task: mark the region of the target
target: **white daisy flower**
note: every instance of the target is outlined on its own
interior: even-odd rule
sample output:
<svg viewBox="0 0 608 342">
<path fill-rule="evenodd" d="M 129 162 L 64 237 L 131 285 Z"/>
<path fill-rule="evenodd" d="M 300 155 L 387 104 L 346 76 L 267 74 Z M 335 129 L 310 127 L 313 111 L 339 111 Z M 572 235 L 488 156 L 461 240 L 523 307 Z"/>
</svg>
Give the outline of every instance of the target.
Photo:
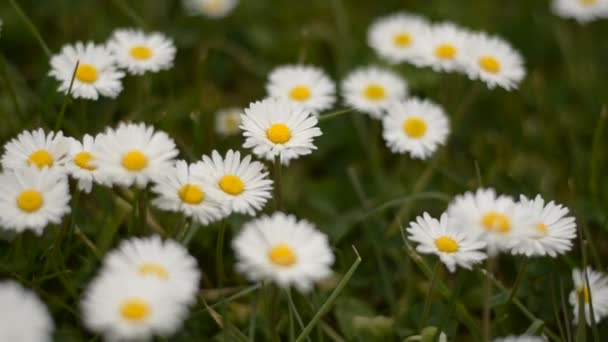
<svg viewBox="0 0 608 342">
<path fill-rule="evenodd" d="M 573 269 L 572 273 L 574 288 L 569 296 L 569 301 L 573 308 L 573 312 L 574 322 L 577 323 L 579 319 L 579 296 L 583 295 L 585 319 L 588 325 L 591 325 L 591 307 L 590 302 L 592 301 L 594 320 L 596 324 L 608 315 L 608 277 L 602 273 L 594 271 L 590 266 L 586 268 L 589 283 L 589 287 L 586 286 L 585 275 L 580 269 Z"/>
<path fill-rule="evenodd" d="M 335 95 L 336 91 L 336 87 L 334 83 L 325 73 L 322 69 L 313 66 L 299 65 L 286 65 L 275 68 L 270 74 L 268 82 L 266 85 L 267 94 L 271 97 L 276 97 L 285 98 L 295 103 L 303 106 L 311 112 L 318 115 L 322 111 L 332 107 L 336 99 Z"/>
<path fill-rule="evenodd" d="M 496 342 L 544 342 L 548 341 L 545 337 L 541 336 L 537 336 L 525 334 L 526 335 L 518 335 L 520 336 L 512 335 L 504 337 L 496 338 L 491 341 Z"/>
<path fill-rule="evenodd" d="M 39 170 L 33 167 L 19 170 L 8 170 L 0 175 L 0 225 L 6 229 L 20 232 L 29 229 L 40 235 L 49 223 L 57 224 L 61 222 L 62 216 L 70 212 L 70 200 L 69 187 L 65 176 L 56 171 L 45 169 Z"/>
<path fill-rule="evenodd" d="M 54 327 L 53 321 L 46 306 L 36 295 L 36 294 L 13 281 L 2 281 L 0 284 L 0 341 L 39 342 L 52 341 L 52 334 Z"/>
<path fill-rule="evenodd" d="M 240 132 L 241 116 L 243 110 L 240 108 L 226 108 L 218 111 L 215 116 L 215 129 L 216 133 L 222 136 L 226 136 L 235 135 Z"/>
<path fill-rule="evenodd" d="M 414 97 L 404 101 L 395 102 L 388 107 L 386 114 L 383 119 L 383 136 L 390 150 L 395 153 L 409 153 L 413 158 L 426 159 L 430 157 L 440 145 L 444 145 L 450 132 L 449 125 L 449 120 L 441 107 L 427 100 L 421 100 Z"/>
<path fill-rule="evenodd" d="M 168 38 L 163 34 L 158 32 L 146 33 L 140 30 L 130 29 L 119 29 L 114 32 L 107 44 L 108 48 L 114 57 L 119 67 L 126 68 L 130 74 L 139 75 L 149 72 L 156 72 L 172 68 L 176 50 L 175 46 L 172 40 Z"/>
<path fill-rule="evenodd" d="M 238 0 L 183 0 L 184 6 L 190 15 L 203 15 L 210 18 L 222 18 L 227 16 L 238 4 Z"/>
<path fill-rule="evenodd" d="M 475 233 L 482 234 L 481 238 L 487 243 L 488 253 L 491 257 L 499 252 L 509 250 L 523 239 L 533 233 L 534 225 L 533 219 L 525 209 L 515 203 L 511 197 L 503 195 L 497 195 L 494 189 L 486 189 L 480 188 L 475 193 L 469 192 L 455 197 L 448 207 L 447 213 L 453 221 L 453 224 L 464 229 L 470 229 Z"/>
<path fill-rule="evenodd" d="M 316 117 L 304 108 L 285 99 L 275 98 L 268 98 L 261 101 L 251 103 L 242 116 L 241 128 L 246 139 L 243 147 L 252 149 L 253 153 L 260 157 L 272 161 L 276 156 L 280 157 L 281 163 L 287 165 L 291 160 L 311 153 L 316 147 L 313 142 L 314 137 L 322 135 L 321 131 L 317 126 L 318 121 Z"/>
<path fill-rule="evenodd" d="M 395 73 L 373 66 L 356 69 L 347 75 L 341 84 L 342 96 L 347 105 L 359 111 L 367 113 L 372 117 L 378 119 L 383 115 L 383 111 L 393 102 L 405 99 L 407 92 L 407 83 Z"/>
<path fill-rule="evenodd" d="M 189 304 L 195 303 L 200 277 L 200 273 L 195 260 L 182 245 L 172 240 L 163 240 L 158 236 L 150 236 L 152 237 L 134 238 L 122 241 L 118 248 L 107 254 L 104 261 L 104 272 L 113 273 L 122 273 L 131 274 L 142 277 L 149 277 L 159 280 L 168 288 L 171 295 L 175 300 Z"/>
<path fill-rule="evenodd" d="M 405 13 L 399 13 L 377 19 L 369 28 L 367 38 L 369 46 L 380 56 L 392 63 L 408 62 L 416 65 L 420 65 L 422 54 L 421 46 L 424 41 L 428 39 L 429 33 L 429 24 L 421 17 Z"/>
<path fill-rule="evenodd" d="M 93 153 L 97 159 L 96 161 L 100 182 L 107 185 L 116 184 L 124 186 L 130 186 L 135 184 L 139 187 L 145 187 L 150 180 L 162 178 L 171 168 L 173 162 L 173 158 L 177 156 L 178 151 L 174 142 L 165 132 L 155 131 L 154 127 L 141 123 L 120 123 L 116 129 L 108 129 L 105 133 L 98 135 Z"/>
<path fill-rule="evenodd" d="M 254 281 L 272 280 L 282 287 L 294 286 L 301 292 L 309 292 L 312 288 L 314 283 L 331 275 L 331 266 L 335 260 L 326 235 L 320 232 L 309 222 L 304 220 L 297 221 L 295 217 L 276 211 L 272 216 L 263 216 L 245 224 L 240 232 L 231 243 L 236 255 L 236 268 L 239 272 L 244 273 L 249 280 Z"/>
<path fill-rule="evenodd" d="M 486 247 L 486 243 L 479 239 L 479 234 L 455 226 L 444 212 L 439 220 L 433 218 L 426 212 L 421 216 L 417 217 L 415 222 L 411 222 L 410 227 L 406 230 L 410 234 L 407 238 L 420 244 L 415 248 L 420 253 L 437 255 L 450 272 L 454 272 L 457 265 L 464 268 L 469 269 L 486 258 L 486 254 L 482 251 Z"/>
<path fill-rule="evenodd" d="M 471 35 L 468 41 L 465 58 L 466 64 L 465 63 L 466 72 L 471 79 L 478 79 L 484 81 L 490 89 L 498 86 L 507 90 L 516 89 L 521 81 L 524 79 L 526 73 L 522 56 L 505 41 L 497 37 L 491 37 L 483 33 L 477 33 Z"/>
<path fill-rule="evenodd" d="M 222 209 L 218 200 L 209 189 L 211 186 L 207 184 L 205 176 L 198 171 L 202 168 L 196 164 L 188 166 L 187 162 L 180 160 L 175 163 L 175 166 L 166 171 L 162 177 L 158 177 L 154 179 L 155 184 L 151 190 L 159 196 L 152 201 L 152 204 L 160 209 L 175 212 L 181 212 L 188 217 L 192 217 L 201 224 L 207 225 L 224 217 Z"/>
<path fill-rule="evenodd" d="M 436 72 L 444 71 L 448 72 L 453 71 L 464 71 L 465 59 L 465 52 L 470 34 L 468 31 L 452 23 L 447 22 L 438 24 L 432 26 L 428 39 L 424 40 L 421 44 L 422 60 L 421 65 L 429 66 Z"/>
<path fill-rule="evenodd" d="M 95 158 L 91 152 L 94 148 L 95 142 L 95 138 L 85 133 L 82 142 L 75 139 L 70 139 L 69 148 L 69 160 L 66 164 L 66 170 L 72 177 L 78 180 L 78 189 L 86 193 L 90 193 L 97 171 L 97 167 L 95 163 Z"/>
<path fill-rule="evenodd" d="M 194 167 L 195 173 L 203 176 L 209 185 L 209 192 L 214 191 L 214 197 L 217 198 L 224 208 L 227 214 L 235 212 L 254 216 L 256 212 L 262 210 L 268 199 L 272 197 L 272 180 L 270 180 L 263 164 L 253 160 L 249 154 L 241 160 L 240 152 L 229 150 L 224 159 L 215 149 L 212 153 L 211 159 L 205 155 L 202 158 L 202 163 L 197 163 Z"/>
<path fill-rule="evenodd" d="M 40 169 L 46 168 L 62 172 L 68 160 L 69 140 L 63 136 L 62 132 L 50 132 L 47 134 L 40 128 L 33 131 L 23 131 L 19 135 L 8 142 L 4 147 L 4 153 L 2 157 L 2 166 L 5 170 L 14 169 L 19 169 L 32 167 L 36 167 Z"/>
<path fill-rule="evenodd" d="M 569 210 L 564 206 L 557 204 L 552 201 L 546 204 L 542 197 L 538 194 L 534 200 L 527 199 L 523 194 L 520 198 L 520 205 L 529 212 L 534 221 L 533 232 L 529 237 L 521 240 L 511 251 L 515 254 L 523 254 L 527 256 L 546 256 L 554 257 L 565 253 L 572 249 L 572 241 L 576 236 L 576 229 L 575 218 L 569 215 Z"/>
<path fill-rule="evenodd" d="M 115 61 L 111 54 L 105 46 L 96 45 L 91 42 L 85 44 L 80 41 L 73 45 L 67 45 L 63 47 L 60 53 L 53 56 L 50 63 L 52 68 L 49 74 L 62 83 L 58 90 L 67 94 L 77 62 L 79 63 L 76 72 L 73 85 L 71 91 L 71 95 L 75 98 L 81 98 L 93 100 L 97 100 L 100 95 L 112 98 L 116 98 L 123 88 L 121 80 L 124 76 L 123 72 L 116 69 Z"/>
<path fill-rule="evenodd" d="M 608 0 L 553 0 L 552 5 L 552 9 L 553 13 L 560 17 L 576 19 L 579 23 L 584 24 L 600 18 L 604 18 L 608 17 Z"/>
<path fill-rule="evenodd" d="M 92 281 L 86 290 L 81 300 L 81 309 L 83 322 L 86 327 L 93 332 L 103 335 L 106 340 L 115 341 L 128 341 L 150 340 L 154 335 L 168 337 L 177 331 L 188 313 L 187 305 L 174 299 L 173 290 L 160 281 L 152 281 L 147 277 L 142 277 L 128 273 L 114 272 L 105 272 Z"/>
</svg>

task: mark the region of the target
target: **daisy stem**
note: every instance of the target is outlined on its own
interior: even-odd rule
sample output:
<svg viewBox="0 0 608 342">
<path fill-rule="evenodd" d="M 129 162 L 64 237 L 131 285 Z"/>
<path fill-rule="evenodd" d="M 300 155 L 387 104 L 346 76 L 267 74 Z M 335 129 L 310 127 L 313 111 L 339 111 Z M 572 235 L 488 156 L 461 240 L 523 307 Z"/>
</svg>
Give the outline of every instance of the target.
<svg viewBox="0 0 608 342">
<path fill-rule="evenodd" d="M 300 315 L 294 302 L 291 293 L 291 289 L 287 288 L 285 292 L 286 292 L 288 302 L 290 309 L 293 313 L 300 328 L 302 330 L 304 329 L 304 325 Z"/>
<path fill-rule="evenodd" d="M 62 105 L 56 121 L 55 124 L 54 131 L 58 131 L 61 129 L 63 120 L 68 103 L 72 101 L 70 97 L 77 71 L 80 61 L 77 61 L 72 74 L 68 90 L 64 97 Z"/>
<path fill-rule="evenodd" d="M 216 278 L 217 276 L 216 283 L 218 288 L 221 288 L 223 281 L 224 274 L 223 269 L 224 268 L 223 263 L 223 249 L 224 241 L 226 226 L 226 219 L 222 219 L 219 226 L 217 239 L 216 250 Z"/>
<path fill-rule="evenodd" d="M 570 327 L 571 323 L 568 313 L 569 308 L 566 302 L 566 297 L 564 289 L 563 279 L 560 278 L 560 297 L 561 307 L 563 315 L 565 328 L 567 337 L 567 341 L 570 342 L 572 341 L 572 332 Z"/>
<path fill-rule="evenodd" d="M 142 190 L 138 197 L 138 203 L 139 207 L 138 212 L 138 219 L 139 231 L 143 233 L 144 232 L 146 231 L 147 206 L 148 198 L 148 194 L 147 187 Z"/>
<path fill-rule="evenodd" d="M 353 112 L 353 108 L 344 108 L 346 109 L 341 109 L 326 113 L 321 114 L 318 118 L 318 121 L 321 122 L 329 120 L 342 115 L 345 114 Z"/>
<path fill-rule="evenodd" d="M 598 185 L 599 169 L 598 162 L 600 159 L 599 152 L 600 154 L 601 138 L 602 138 L 605 124 L 608 114 L 606 107 L 607 106 L 603 106 L 601 111 L 599 119 L 596 125 L 596 128 L 594 133 L 591 151 L 591 159 L 589 183 L 589 188 L 592 196 L 592 200 L 597 204 L 598 200 L 598 192 L 599 188 Z"/>
<path fill-rule="evenodd" d="M 581 248 L 583 266 L 582 270 L 583 272 L 585 285 L 588 291 L 588 299 L 589 309 L 593 338 L 595 342 L 599 342 L 600 340 L 595 317 L 594 313 L 592 292 L 591 289 L 587 269 L 588 262 L 587 249 L 589 245 L 589 242 L 586 235 L 587 231 L 579 227 L 579 241 Z M 587 301 L 583 297 L 582 302 L 579 297 L 579 303 L 586 303 Z M 579 307 L 582 306 L 584 307 L 586 305 L 579 305 Z"/>
<path fill-rule="evenodd" d="M 280 156 L 275 156 L 274 162 L 275 170 L 275 176 L 274 174 L 275 182 L 275 202 L 276 210 L 279 211 L 283 209 L 282 186 L 282 169 L 281 165 Z"/>
<path fill-rule="evenodd" d="M 52 55 L 51 51 L 46 43 L 41 36 L 39 31 L 33 23 L 29 18 L 23 11 L 15 0 L 9 0 L 10 3 L 15 10 L 24 22 L 28 28 L 34 36 L 38 42 L 46 56 L 50 59 Z"/>
<path fill-rule="evenodd" d="M 512 288 L 509 296 L 507 300 L 502 306 L 506 306 L 510 304 L 515 297 L 518 289 L 524 277 L 527 267 L 529 258 L 525 257 L 524 257 L 519 271 L 516 277 L 516 279 Z"/>
<path fill-rule="evenodd" d="M 420 330 L 422 330 L 426 325 L 429 313 L 432 295 L 438 275 L 439 271 L 439 267 L 440 261 L 438 260 L 435 264 L 433 268 L 432 275 L 430 280 L 430 284 L 426 296 L 422 316 L 420 324 Z"/>
<path fill-rule="evenodd" d="M 128 5 L 126 1 L 122 0 L 113 0 L 114 4 L 128 17 L 137 25 L 145 29 L 147 26 L 145 22 L 142 18 L 137 15 L 136 11 L 135 11 Z"/>
<path fill-rule="evenodd" d="M 482 325 L 483 341 L 490 341 L 491 333 L 491 311 L 492 283 L 489 278 L 486 278 L 484 285 L 484 300 L 482 321 Z M 494 257 L 488 257 L 486 260 L 486 270 L 487 274 L 492 275 L 494 269 L 495 261 Z"/>
<path fill-rule="evenodd" d="M 2 55 L 2 65 L 0 68 L 0 76 L 4 79 L 8 93 L 15 109 L 15 113 L 16 113 L 18 118 L 23 117 L 21 109 L 15 89 L 13 82 L 10 81 L 8 69 L 8 63 L 6 59 Z M 9 114 L 8 119 L 12 119 L 14 117 Z"/>
</svg>

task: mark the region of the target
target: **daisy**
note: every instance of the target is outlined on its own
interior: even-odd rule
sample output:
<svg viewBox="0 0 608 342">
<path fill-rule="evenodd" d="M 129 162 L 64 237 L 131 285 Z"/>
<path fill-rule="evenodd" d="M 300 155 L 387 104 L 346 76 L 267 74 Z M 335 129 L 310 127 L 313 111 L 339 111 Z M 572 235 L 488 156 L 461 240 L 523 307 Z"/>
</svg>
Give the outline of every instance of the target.
<svg viewBox="0 0 608 342">
<path fill-rule="evenodd" d="M 70 199 L 69 188 L 66 177 L 56 171 L 45 169 L 40 170 L 33 168 L 6 171 L 0 175 L 0 225 L 9 230 L 20 232 L 29 229 L 40 235 L 49 223 L 57 224 L 61 222 L 62 216 L 70 212 L 69 203 Z"/>
<path fill-rule="evenodd" d="M 200 275 L 196 261 L 181 244 L 171 240 L 163 240 L 158 236 L 140 238 L 133 238 L 122 241 L 118 248 L 107 254 L 104 261 L 104 271 L 110 273 L 124 273 L 142 277 L 149 277 L 160 281 L 170 289 L 171 294 L 177 301 L 192 304 L 196 299 Z"/>
<path fill-rule="evenodd" d="M 254 216 L 256 212 L 261 210 L 272 195 L 272 180 L 270 180 L 263 164 L 259 162 L 251 160 L 251 156 L 247 155 L 242 160 L 238 151 L 229 150 L 224 159 L 218 152 L 214 150 L 211 157 L 205 156 L 202 157 L 202 163 L 197 163 L 194 168 L 196 174 L 203 175 L 207 182 L 210 186 L 209 191 L 213 191 L 225 210 L 227 214 L 235 212 Z"/>
<path fill-rule="evenodd" d="M 158 195 L 151 203 L 160 209 L 175 212 L 181 212 L 188 217 L 192 217 L 201 224 L 207 225 L 224 217 L 222 210 L 218 201 L 214 194 L 209 192 L 209 187 L 205 180 L 205 175 L 197 171 L 202 167 L 195 165 L 188 165 L 187 162 L 180 160 L 175 163 L 175 166 L 166 171 L 162 177 L 158 177 L 154 179 L 155 184 L 151 190 Z"/>
<path fill-rule="evenodd" d="M 174 159 L 178 153 L 174 141 L 165 132 L 157 131 L 151 126 L 141 123 L 120 123 L 116 129 L 109 129 L 103 134 L 99 135 L 92 153 L 97 158 L 98 174 L 101 182 L 108 185 L 113 184 L 128 186 L 135 184 L 139 187 L 145 187 L 151 179 L 161 179 L 171 168 Z"/>
<path fill-rule="evenodd" d="M 93 150 L 95 143 L 95 138 L 85 133 L 82 142 L 72 138 L 70 139 L 69 148 L 69 162 L 66 163 L 66 169 L 72 177 L 78 180 L 78 189 L 86 193 L 90 193 L 97 171 L 97 167 L 95 164 L 95 158 L 91 151 Z"/>
<path fill-rule="evenodd" d="M 429 101 L 415 98 L 411 98 L 404 101 L 395 102 L 388 107 L 386 116 L 383 119 L 383 136 L 390 150 L 395 153 L 409 153 L 413 158 L 422 159 L 426 159 L 430 157 L 439 146 L 445 144 L 449 133 L 449 123 L 448 118 L 441 107 Z"/>
<path fill-rule="evenodd" d="M 437 255 L 446 266 L 450 272 L 456 271 L 456 265 L 468 269 L 485 259 L 487 255 L 482 251 L 486 247 L 486 243 L 478 239 L 479 234 L 454 226 L 446 214 L 442 214 L 440 220 L 433 218 L 426 212 L 421 216 L 417 217 L 415 222 L 411 222 L 407 231 L 410 235 L 407 237 L 411 240 L 419 243 L 416 249 L 420 253 Z"/>
<path fill-rule="evenodd" d="M 512 335 L 493 339 L 493 342 L 546 342 L 547 340 L 546 338 L 542 336 L 538 336 L 530 335 L 524 334 L 526 335 L 518 335 L 520 336 Z"/>
<path fill-rule="evenodd" d="M 276 97 L 285 98 L 297 104 L 303 105 L 307 109 L 313 113 L 318 115 L 320 111 L 331 108 L 336 99 L 335 97 L 336 87 L 333 81 L 319 68 L 313 66 L 297 65 L 286 65 L 275 68 L 270 74 L 266 89 L 269 96 Z"/>
<path fill-rule="evenodd" d="M 359 111 L 367 113 L 372 117 L 377 119 L 381 118 L 383 112 L 392 102 L 405 99 L 407 92 L 407 86 L 406 82 L 393 72 L 373 66 L 356 69 L 346 76 L 341 85 L 343 99 L 347 105 L 352 107 Z"/>
<path fill-rule="evenodd" d="M 423 42 L 428 39 L 429 33 L 429 24 L 421 17 L 405 13 L 399 13 L 377 19 L 370 27 L 368 31 L 368 45 L 380 56 L 392 63 L 408 62 L 416 65 L 420 65 L 422 54 L 421 47 Z"/>
<path fill-rule="evenodd" d="M 33 131 L 23 131 L 19 135 L 8 142 L 4 147 L 4 153 L 2 157 L 2 166 L 5 170 L 14 169 L 19 169 L 31 167 L 35 167 L 40 169 L 45 168 L 62 171 L 68 161 L 69 139 L 63 136 L 62 132 L 55 133 L 51 132 L 47 134 L 40 128 Z"/>
<path fill-rule="evenodd" d="M 587 267 L 586 270 L 589 283 L 589 287 L 586 286 L 585 275 L 580 269 L 574 269 L 572 273 L 574 288 L 569 296 L 569 301 L 573 308 L 574 322 L 577 323 L 579 319 L 579 306 L 580 296 L 583 296 L 584 303 L 585 321 L 591 326 L 591 309 L 590 302 L 592 302 L 594 320 L 596 324 L 608 315 L 608 277 L 602 273 L 592 270 L 591 267 Z"/>
<path fill-rule="evenodd" d="M 552 5 L 552 10 L 557 16 L 576 19 L 579 23 L 584 24 L 600 18 L 604 18 L 608 17 L 608 0 L 553 0 Z"/>
<path fill-rule="evenodd" d="M 475 193 L 469 192 L 455 197 L 448 207 L 447 213 L 453 221 L 454 225 L 481 235 L 481 237 L 487 244 L 489 256 L 495 256 L 498 252 L 509 250 L 523 239 L 527 238 L 533 231 L 534 223 L 528 212 L 520 206 L 515 203 L 511 197 L 502 195 L 497 195 L 494 189 L 486 189 L 480 188 Z"/>
<path fill-rule="evenodd" d="M 240 108 L 228 108 L 226 109 L 220 110 L 216 113 L 215 118 L 215 129 L 216 133 L 222 136 L 226 136 L 235 135 L 240 132 L 241 116 L 243 110 Z"/>
<path fill-rule="evenodd" d="M 210 18 L 222 18 L 228 15 L 238 4 L 238 0 L 183 0 L 184 6 L 190 15 L 203 15 Z"/>
<path fill-rule="evenodd" d="M 114 58 L 105 46 L 96 45 L 91 42 L 85 43 L 78 42 L 74 45 L 67 45 L 63 47 L 60 53 L 53 56 L 50 63 L 52 68 L 48 74 L 61 82 L 59 91 L 67 94 L 69 89 L 73 74 L 78 62 L 73 85 L 71 91 L 71 96 L 84 99 L 97 100 L 100 95 L 112 98 L 116 98 L 123 88 L 121 80 L 124 76 L 124 73 L 116 69 Z"/>
<path fill-rule="evenodd" d="M 552 201 L 546 204 L 541 196 L 538 194 L 534 200 L 529 200 L 525 196 L 521 196 L 520 203 L 530 214 L 534 220 L 533 234 L 527 238 L 520 241 L 511 251 L 515 254 L 523 254 L 527 256 L 543 256 L 547 255 L 554 257 L 567 252 L 572 249 L 572 241 L 576 236 L 576 229 L 575 218 L 569 215 L 569 210 L 564 206 L 557 204 Z"/>
<path fill-rule="evenodd" d="M 272 216 L 263 216 L 245 224 L 239 234 L 233 239 L 232 246 L 236 255 L 236 268 L 239 272 L 244 273 L 249 280 L 254 281 L 272 280 L 281 287 L 295 286 L 300 292 L 309 292 L 312 288 L 314 283 L 331 275 L 332 271 L 330 267 L 335 261 L 326 235 L 320 232 L 310 223 L 304 220 L 297 221 L 295 217 L 276 211 Z"/>
<path fill-rule="evenodd" d="M 108 48 L 117 62 L 118 66 L 127 69 L 130 74 L 139 75 L 149 72 L 156 72 L 172 68 L 176 50 L 173 41 L 161 33 L 155 32 L 148 34 L 140 30 L 130 29 L 120 29 L 115 31 L 107 44 Z"/>
<path fill-rule="evenodd" d="M 464 70 L 464 57 L 466 48 L 470 33 L 466 30 L 448 22 L 432 26 L 430 34 L 426 40 L 421 43 L 421 49 L 423 58 L 421 63 L 426 66 L 430 66 L 435 72 L 444 71 L 457 71 Z"/>
<path fill-rule="evenodd" d="M 313 143 L 313 138 L 322 135 L 321 131 L 317 126 L 318 121 L 316 117 L 304 108 L 285 99 L 275 98 L 267 98 L 267 99 L 251 103 L 242 117 L 241 129 L 246 140 L 242 147 L 252 148 L 253 153 L 260 157 L 272 161 L 275 157 L 279 157 L 282 164 L 288 165 L 289 161 L 303 155 L 309 155 L 316 147 Z"/>
<path fill-rule="evenodd" d="M 483 33 L 477 33 L 470 36 L 464 59 L 466 72 L 471 79 L 479 79 L 485 82 L 490 90 L 497 86 L 508 90 L 515 89 L 523 79 L 526 73 L 523 60 L 520 54 L 505 41 L 497 37 L 491 37 Z"/>
<path fill-rule="evenodd" d="M 54 327 L 53 321 L 45 304 L 31 291 L 24 288 L 14 281 L 2 281 L 0 284 L 0 341 L 39 342 L 52 341 L 52 334 Z"/>
</svg>

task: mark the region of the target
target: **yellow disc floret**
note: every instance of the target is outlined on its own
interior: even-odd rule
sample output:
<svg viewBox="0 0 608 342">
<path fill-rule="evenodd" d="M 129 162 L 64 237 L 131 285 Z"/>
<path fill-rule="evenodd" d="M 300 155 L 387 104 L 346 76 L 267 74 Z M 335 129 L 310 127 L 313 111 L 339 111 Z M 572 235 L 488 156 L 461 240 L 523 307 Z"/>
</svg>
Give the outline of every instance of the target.
<svg viewBox="0 0 608 342">
<path fill-rule="evenodd" d="M 435 240 L 435 244 L 438 250 L 442 252 L 449 253 L 453 253 L 458 251 L 459 250 L 459 246 L 457 242 L 453 239 L 447 236 L 442 236 L 436 239 Z"/>
<path fill-rule="evenodd" d="M 270 128 L 268 128 L 266 132 L 268 139 L 272 142 L 276 144 L 283 144 L 287 142 L 291 139 L 291 131 L 287 125 L 280 123 L 272 124 Z"/>
<path fill-rule="evenodd" d="M 274 246 L 268 253 L 270 261 L 276 265 L 286 267 L 293 265 L 297 259 L 295 254 L 293 250 L 289 245 L 281 243 Z"/>
<path fill-rule="evenodd" d="M 89 170 L 91 171 L 96 169 L 96 167 L 95 166 L 90 164 L 90 162 L 94 159 L 93 155 L 89 152 L 85 151 L 82 151 L 75 155 L 74 159 L 74 163 L 78 166 L 83 169 Z"/>
<path fill-rule="evenodd" d="M 457 53 L 456 47 L 450 44 L 440 44 L 435 50 L 435 54 L 438 58 L 443 59 L 453 59 L 456 55 L 456 51 Z"/>
<path fill-rule="evenodd" d="M 198 186 L 194 184 L 184 184 L 178 191 L 178 196 L 183 202 L 191 205 L 195 205 L 200 203 L 205 199 L 205 194 L 203 190 Z"/>
<path fill-rule="evenodd" d="M 291 99 L 297 101 L 305 101 L 309 99 L 311 95 L 311 91 L 310 91 L 309 87 L 301 85 L 297 86 L 296 86 L 290 91 L 290 95 L 289 93 Z"/>
<path fill-rule="evenodd" d="M 140 171 L 146 167 L 148 163 L 147 157 L 144 154 L 144 153 L 138 150 L 132 150 L 123 155 L 122 162 L 123 167 L 130 171 Z"/>
<path fill-rule="evenodd" d="M 36 151 L 35 151 L 29 155 L 28 160 L 29 165 L 39 167 L 37 168 L 50 167 L 52 166 L 54 161 L 52 156 L 47 150 L 41 149 Z"/>
<path fill-rule="evenodd" d="M 96 67 L 90 64 L 80 64 L 77 69 L 76 72 L 76 78 L 81 82 L 90 84 L 95 82 L 98 78 L 98 72 Z"/>
<path fill-rule="evenodd" d="M 149 316 L 151 312 L 151 308 L 149 304 L 144 300 L 137 298 L 131 298 L 124 301 L 120 307 L 120 313 L 123 318 L 129 321 L 135 322 L 139 322 L 145 320 Z"/>
<path fill-rule="evenodd" d="M 139 266 L 137 270 L 139 274 L 144 275 L 152 275 L 157 277 L 162 280 L 166 280 L 169 278 L 169 274 L 165 267 L 157 263 L 144 263 L 140 265 Z"/>
<path fill-rule="evenodd" d="M 376 101 L 385 99 L 386 95 L 386 93 L 384 87 L 378 84 L 370 84 L 365 88 L 364 92 L 364 96 L 369 100 Z"/>
<path fill-rule="evenodd" d="M 410 117 L 404 121 L 403 126 L 403 130 L 408 137 L 413 138 L 420 138 L 424 136 L 426 132 L 427 128 L 426 122 L 422 119 L 418 117 Z"/>
<path fill-rule="evenodd" d="M 485 229 L 489 231 L 500 233 L 508 233 L 511 229 L 510 225 L 510 221 L 508 217 L 503 214 L 498 212 L 490 211 L 483 216 L 481 222 Z"/>
<path fill-rule="evenodd" d="M 28 189 L 22 191 L 17 198 L 17 206 L 23 211 L 30 213 L 34 212 L 40 209 L 44 202 L 43 194 L 36 190 L 32 189 Z"/>
<path fill-rule="evenodd" d="M 496 74 L 496 73 L 500 72 L 501 68 L 500 62 L 494 57 L 490 56 L 484 56 L 479 59 L 479 64 L 482 69 L 487 72 Z"/>
<path fill-rule="evenodd" d="M 152 57 L 153 53 L 153 52 L 149 47 L 143 46 L 135 46 L 130 49 L 130 54 L 134 59 L 139 60 L 147 60 Z"/>
<path fill-rule="evenodd" d="M 235 175 L 227 174 L 220 179 L 219 184 L 220 188 L 225 192 L 231 195 L 238 195 L 244 191 L 244 184 L 240 177 Z"/>
</svg>

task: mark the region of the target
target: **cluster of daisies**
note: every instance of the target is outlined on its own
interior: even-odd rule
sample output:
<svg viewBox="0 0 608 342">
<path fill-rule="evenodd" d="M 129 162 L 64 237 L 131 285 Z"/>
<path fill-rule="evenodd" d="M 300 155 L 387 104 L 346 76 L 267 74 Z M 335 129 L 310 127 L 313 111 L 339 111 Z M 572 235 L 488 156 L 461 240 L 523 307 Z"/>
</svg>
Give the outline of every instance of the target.
<svg viewBox="0 0 608 342">
<path fill-rule="evenodd" d="M 572 18 L 583 24 L 600 19 L 608 18 L 608 0 L 553 0 L 552 5 L 552 9 L 555 14 L 561 17 L 568 18 Z"/>
</svg>

